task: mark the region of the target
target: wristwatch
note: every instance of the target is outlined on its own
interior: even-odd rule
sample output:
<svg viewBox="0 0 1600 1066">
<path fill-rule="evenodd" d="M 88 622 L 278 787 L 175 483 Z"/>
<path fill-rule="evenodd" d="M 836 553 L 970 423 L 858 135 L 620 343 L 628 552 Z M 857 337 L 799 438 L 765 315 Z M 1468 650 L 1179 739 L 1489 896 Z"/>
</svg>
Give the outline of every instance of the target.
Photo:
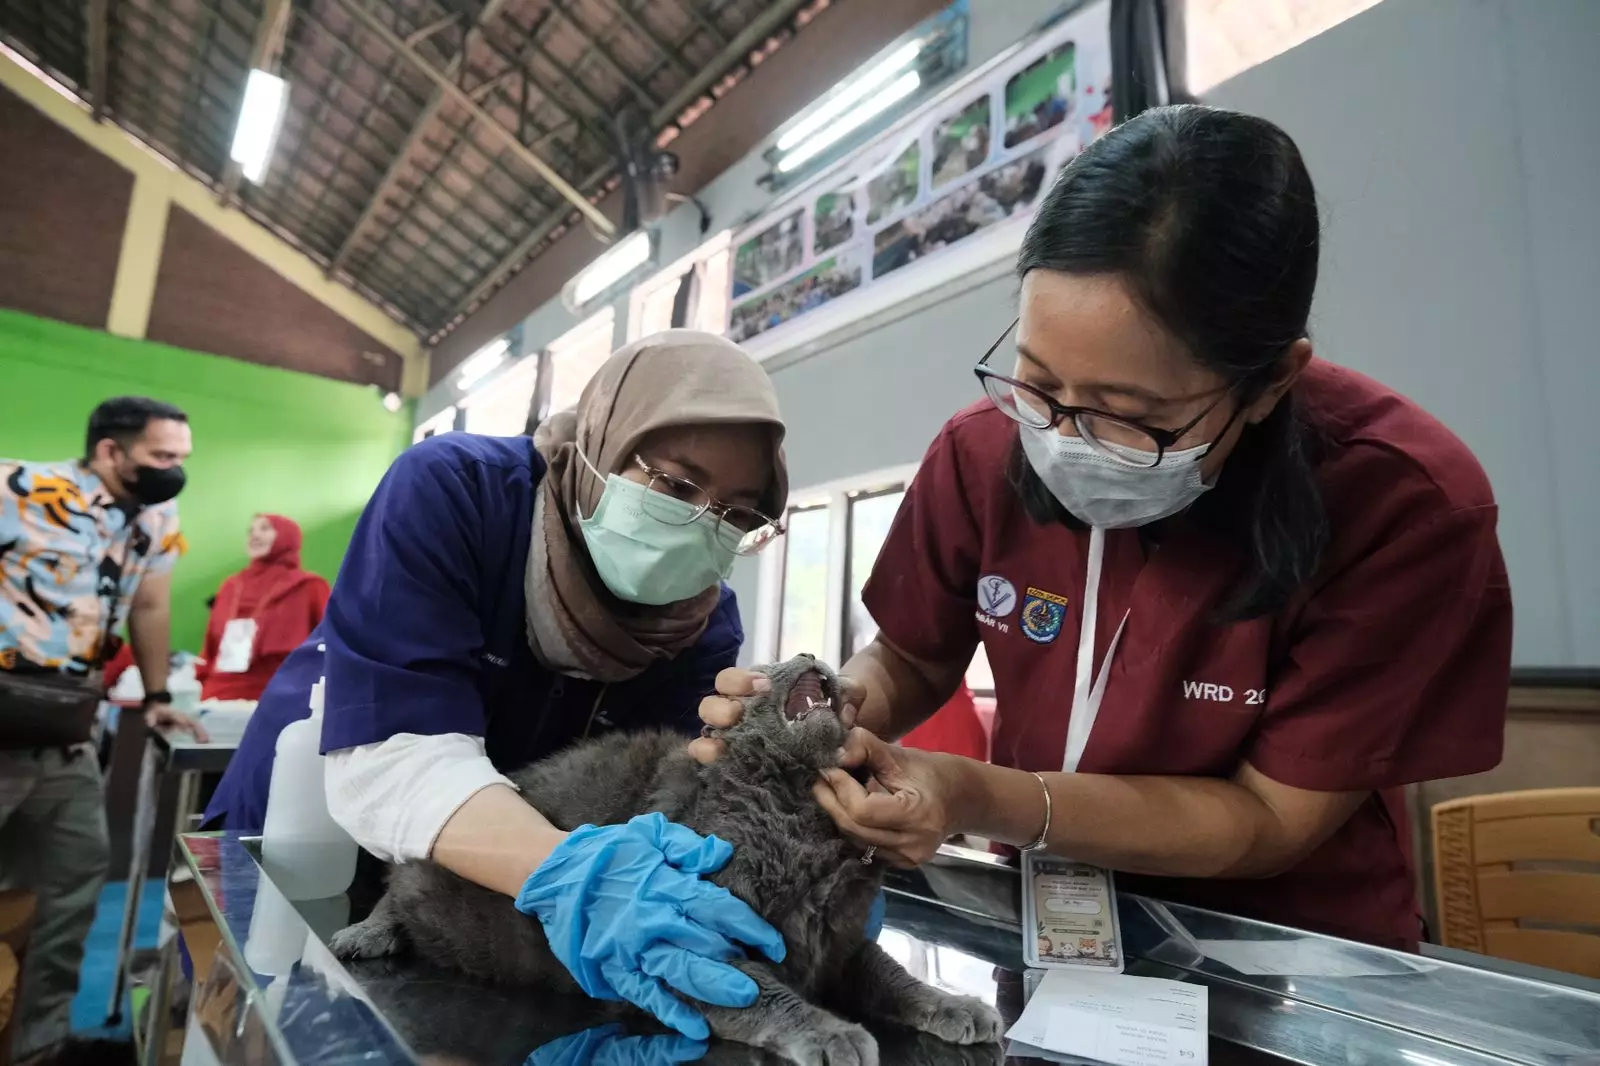
<svg viewBox="0 0 1600 1066">
<path fill-rule="evenodd" d="M 158 704 L 171 705 L 173 701 L 170 691 L 164 690 L 159 690 L 161 691 L 149 692 L 144 695 L 142 702 L 147 707 L 152 704 Z"/>
</svg>

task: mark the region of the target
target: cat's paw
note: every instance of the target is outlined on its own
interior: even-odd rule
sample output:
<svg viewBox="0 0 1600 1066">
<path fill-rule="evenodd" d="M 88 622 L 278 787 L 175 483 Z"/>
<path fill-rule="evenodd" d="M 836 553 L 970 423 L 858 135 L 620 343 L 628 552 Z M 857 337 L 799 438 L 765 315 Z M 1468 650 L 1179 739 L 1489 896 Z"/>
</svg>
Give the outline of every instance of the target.
<svg viewBox="0 0 1600 1066">
<path fill-rule="evenodd" d="M 965 1045 L 998 1043 L 1003 1031 L 1003 1022 L 993 1007 L 974 997 L 941 993 L 918 1012 L 919 1016 L 908 1020 L 916 1029 L 950 1043 Z"/>
<path fill-rule="evenodd" d="M 878 1066 L 879 1060 L 876 1039 L 861 1026 L 835 1019 L 828 1025 L 817 1026 L 809 1031 L 793 1033 L 782 1046 L 772 1049 L 797 1066 Z"/>
<path fill-rule="evenodd" d="M 400 954 L 403 948 L 400 927 L 392 922 L 366 920 L 349 926 L 332 935 L 329 941 L 329 946 L 335 956 L 343 960 L 384 958 Z"/>
</svg>

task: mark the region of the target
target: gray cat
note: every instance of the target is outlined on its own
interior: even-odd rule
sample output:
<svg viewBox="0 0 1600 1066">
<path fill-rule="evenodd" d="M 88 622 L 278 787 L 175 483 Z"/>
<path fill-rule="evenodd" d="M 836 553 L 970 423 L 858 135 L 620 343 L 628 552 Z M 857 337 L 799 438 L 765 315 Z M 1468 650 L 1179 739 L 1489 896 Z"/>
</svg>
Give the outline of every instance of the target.
<svg viewBox="0 0 1600 1066">
<path fill-rule="evenodd" d="M 699 1003 L 716 1037 L 760 1047 L 804 1066 L 876 1066 L 879 1052 L 871 1034 L 820 1005 L 861 1020 L 899 1024 L 959 1045 L 998 1042 L 1001 1018 L 979 999 L 949 994 L 916 980 L 863 933 L 882 876 L 859 846 L 843 836 L 810 794 L 819 771 L 834 765 L 847 731 L 837 714 L 839 690 L 832 670 L 805 654 L 763 671 L 773 680 L 770 693 L 746 700 L 743 721 L 721 733 L 728 752 L 713 766 L 702 767 L 687 754 L 682 736 L 668 733 L 615 734 L 584 742 L 510 776 L 527 800 L 560 828 L 619 823 L 650 811 L 735 845 L 732 861 L 710 879 L 744 901 L 781 931 L 788 949 L 784 964 L 749 958 L 734 964 L 757 982 L 760 996 L 751 1008 L 732 1009 Z M 343 958 L 376 958 L 410 947 L 430 961 L 484 979 L 577 992 L 576 982 L 549 950 L 541 923 L 516 911 L 509 901 L 430 862 L 391 867 L 387 892 L 367 919 L 336 934 L 331 946 Z"/>
</svg>

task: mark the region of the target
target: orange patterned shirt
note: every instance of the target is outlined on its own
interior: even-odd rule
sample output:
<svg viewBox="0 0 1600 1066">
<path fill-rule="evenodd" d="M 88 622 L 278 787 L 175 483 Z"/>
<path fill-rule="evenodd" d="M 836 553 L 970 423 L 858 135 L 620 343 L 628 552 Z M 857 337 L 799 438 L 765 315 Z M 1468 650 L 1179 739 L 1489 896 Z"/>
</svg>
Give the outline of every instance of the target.
<svg viewBox="0 0 1600 1066">
<path fill-rule="evenodd" d="M 175 501 L 131 511 L 116 504 L 98 476 L 80 462 L 34 463 L 0 459 L 0 670 L 21 666 L 83 673 L 94 663 L 107 627 L 107 606 L 113 606 L 116 625 L 125 622 L 132 597 L 145 576 L 169 573 L 185 549 Z"/>
</svg>

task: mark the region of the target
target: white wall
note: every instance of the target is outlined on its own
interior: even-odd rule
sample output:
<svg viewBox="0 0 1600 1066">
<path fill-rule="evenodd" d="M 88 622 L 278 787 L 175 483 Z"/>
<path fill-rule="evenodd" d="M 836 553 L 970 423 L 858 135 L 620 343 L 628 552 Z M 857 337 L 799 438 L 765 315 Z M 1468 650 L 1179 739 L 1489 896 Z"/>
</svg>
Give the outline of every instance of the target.
<svg viewBox="0 0 1600 1066">
<path fill-rule="evenodd" d="M 1509 561 L 1517 612 L 1516 658 L 1519 665 L 1600 665 L 1600 565 L 1595 550 L 1600 522 L 1600 477 L 1589 405 L 1600 402 L 1600 350 L 1594 326 L 1600 283 L 1600 127 L 1592 102 L 1600 92 L 1600 4 L 1588 0 L 1388 0 L 1340 27 L 1215 89 L 1213 101 L 1263 115 L 1283 125 L 1300 142 L 1323 199 L 1327 245 L 1314 322 L 1315 340 L 1322 354 L 1380 379 L 1422 402 L 1471 445 L 1489 472 L 1502 508 L 1501 541 Z"/>
<path fill-rule="evenodd" d="M 1321 355 L 1372 375 L 1419 400 L 1463 437 L 1485 463 L 1502 505 L 1501 535 L 1511 573 L 1517 613 L 1515 660 L 1522 666 L 1600 665 L 1600 460 L 1600 343 L 1600 123 L 1591 101 L 1600 94 L 1600 4 L 1593 0 L 1385 0 L 1380 5 L 1215 89 L 1210 101 L 1263 115 L 1285 126 L 1301 145 L 1322 197 L 1326 236 L 1323 273 L 1314 315 L 1314 337 Z M 799 487 L 916 459 L 947 416 L 979 395 L 969 367 L 1013 314 L 1015 282 L 1003 278 L 810 357 L 772 371 L 790 428 L 791 482 Z M 734 575 L 749 624 L 758 590 L 754 565 Z"/>
</svg>

